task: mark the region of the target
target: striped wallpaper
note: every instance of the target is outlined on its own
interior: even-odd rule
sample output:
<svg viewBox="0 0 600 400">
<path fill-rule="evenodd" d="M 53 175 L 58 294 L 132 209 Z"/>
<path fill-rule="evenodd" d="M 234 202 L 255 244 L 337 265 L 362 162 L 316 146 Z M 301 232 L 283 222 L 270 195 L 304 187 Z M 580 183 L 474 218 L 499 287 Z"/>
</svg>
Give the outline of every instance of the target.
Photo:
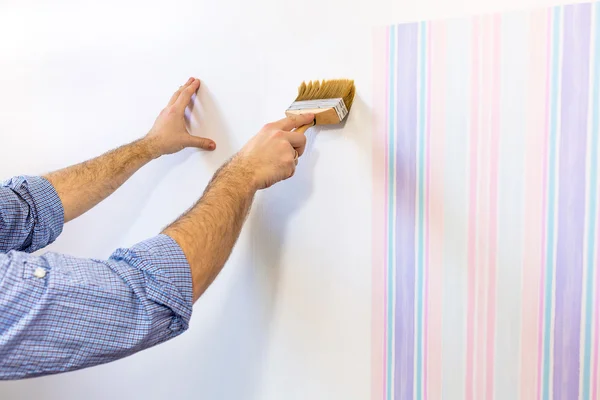
<svg viewBox="0 0 600 400">
<path fill-rule="evenodd" d="M 600 2 L 462 19 L 404 24 L 376 30 L 374 37 L 375 60 L 374 75 L 376 126 L 373 141 L 373 306 L 372 399 L 599 399 L 600 277 L 598 262 L 600 219 L 598 193 L 600 109 Z"/>
</svg>

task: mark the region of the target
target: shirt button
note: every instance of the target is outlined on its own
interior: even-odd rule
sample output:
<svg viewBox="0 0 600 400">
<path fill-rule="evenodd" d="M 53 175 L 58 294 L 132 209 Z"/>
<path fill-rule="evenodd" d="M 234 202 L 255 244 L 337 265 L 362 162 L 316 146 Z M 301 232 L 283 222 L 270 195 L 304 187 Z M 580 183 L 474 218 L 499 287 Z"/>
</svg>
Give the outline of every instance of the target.
<svg viewBox="0 0 600 400">
<path fill-rule="evenodd" d="M 35 277 L 39 278 L 43 278 L 45 277 L 47 272 L 46 271 L 44 268 L 39 267 L 35 269 L 34 273 L 33 273 Z"/>
</svg>

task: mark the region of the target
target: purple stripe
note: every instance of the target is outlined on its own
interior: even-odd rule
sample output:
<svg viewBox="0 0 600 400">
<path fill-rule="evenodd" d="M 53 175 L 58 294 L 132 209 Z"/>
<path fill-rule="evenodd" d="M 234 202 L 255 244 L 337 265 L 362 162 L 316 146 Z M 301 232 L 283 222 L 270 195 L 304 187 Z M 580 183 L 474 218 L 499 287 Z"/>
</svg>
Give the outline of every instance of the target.
<svg viewBox="0 0 600 400">
<path fill-rule="evenodd" d="M 398 51 L 397 88 L 397 123 L 396 178 L 397 182 L 396 195 L 396 269 L 395 352 L 394 399 L 413 399 L 414 373 L 413 366 L 414 354 L 415 248 L 414 250 L 416 170 L 417 97 L 417 46 L 418 24 L 399 25 L 397 47 Z"/>
<path fill-rule="evenodd" d="M 590 3 L 564 7 L 564 26 L 562 78 L 559 184 L 556 272 L 553 391 L 555 399 L 577 399 L 579 395 L 580 325 L 584 234 L 586 149 L 588 101 L 591 8 Z"/>
</svg>

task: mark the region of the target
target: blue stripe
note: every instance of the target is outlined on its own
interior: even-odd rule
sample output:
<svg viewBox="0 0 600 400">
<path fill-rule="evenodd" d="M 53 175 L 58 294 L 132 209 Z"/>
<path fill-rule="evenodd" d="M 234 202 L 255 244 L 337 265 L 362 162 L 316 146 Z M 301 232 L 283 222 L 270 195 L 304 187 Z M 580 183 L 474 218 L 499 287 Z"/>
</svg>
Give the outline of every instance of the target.
<svg viewBox="0 0 600 400">
<path fill-rule="evenodd" d="M 586 305 L 586 322 L 585 326 L 583 380 L 583 398 L 586 399 L 590 398 L 590 362 L 592 350 L 592 346 L 593 296 L 593 289 L 595 237 L 595 223 L 597 216 L 597 207 L 598 167 L 598 145 L 599 127 L 600 123 L 598 109 L 600 98 L 600 70 L 599 66 L 600 56 L 600 24 L 597 22 L 600 17 L 600 3 L 594 3 L 595 25 L 595 37 L 593 69 L 592 100 L 592 135 L 590 168 L 589 195 L 588 237 L 587 258 Z"/>
<path fill-rule="evenodd" d="M 395 140 L 394 126 L 395 104 L 394 106 L 395 80 L 394 68 L 395 52 L 396 25 L 390 28 L 389 69 L 389 80 L 388 137 L 389 141 L 388 154 L 388 241 L 387 290 L 388 294 L 387 301 L 387 370 L 386 386 L 387 388 L 386 399 L 391 400 L 392 396 L 391 386 L 392 380 L 392 367 L 393 358 L 392 354 L 393 322 L 393 285 L 394 279 L 392 279 L 393 273 L 394 236 L 393 221 L 394 199 L 394 192 L 393 188 L 395 167 L 394 164 L 394 138 Z"/>
<path fill-rule="evenodd" d="M 425 165 L 425 121 L 426 110 L 425 109 L 426 87 L 426 42 L 427 34 L 425 22 L 420 22 L 420 61 L 419 104 L 419 165 L 418 196 L 419 211 L 418 220 L 419 232 L 418 247 L 417 288 L 417 338 L 416 375 L 416 400 L 422 400 L 422 387 L 421 383 L 422 379 L 423 327 L 423 308 L 424 242 L 424 187 Z"/>
<path fill-rule="evenodd" d="M 552 65 L 550 73 L 552 78 L 551 89 L 550 134 L 549 174 L 548 179 L 549 187 L 548 192 L 547 227 L 545 293 L 544 304 L 544 335 L 543 368 L 542 396 L 544 400 L 549 400 L 550 354 L 550 340 L 552 307 L 552 296 L 554 257 L 555 227 L 554 213 L 556 208 L 556 201 L 555 197 L 556 185 L 556 171 L 558 118 L 558 93 L 559 77 L 558 70 L 559 64 L 560 26 L 560 22 L 562 11 L 562 7 L 554 7 L 552 19 Z"/>
</svg>

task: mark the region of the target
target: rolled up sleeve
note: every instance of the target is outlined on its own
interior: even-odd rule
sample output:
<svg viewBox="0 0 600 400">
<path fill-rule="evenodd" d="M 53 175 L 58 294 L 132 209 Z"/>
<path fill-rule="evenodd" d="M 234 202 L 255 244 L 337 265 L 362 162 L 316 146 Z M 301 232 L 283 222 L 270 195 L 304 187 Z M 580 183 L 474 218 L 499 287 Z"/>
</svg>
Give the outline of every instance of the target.
<svg viewBox="0 0 600 400">
<path fill-rule="evenodd" d="M 48 253 L 40 257 L 13 251 L 0 257 L 0 263 L 8 264 L 0 270 L 0 379 L 19 379 L 76 370 L 120 359 L 178 336 L 188 328 L 192 310 L 192 285 L 190 268 L 183 252 L 176 242 L 166 235 L 159 235 L 127 249 L 119 249 L 107 260 L 80 259 L 56 253 Z"/>
<path fill-rule="evenodd" d="M 5 253 L 12 250 L 17 250 L 27 252 L 33 252 L 46 246 L 54 241 L 62 231 L 64 223 L 64 211 L 61 200 L 53 186 L 45 179 L 41 177 L 19 176 L 0 184 L 0 252 Z"/>
</svg>

